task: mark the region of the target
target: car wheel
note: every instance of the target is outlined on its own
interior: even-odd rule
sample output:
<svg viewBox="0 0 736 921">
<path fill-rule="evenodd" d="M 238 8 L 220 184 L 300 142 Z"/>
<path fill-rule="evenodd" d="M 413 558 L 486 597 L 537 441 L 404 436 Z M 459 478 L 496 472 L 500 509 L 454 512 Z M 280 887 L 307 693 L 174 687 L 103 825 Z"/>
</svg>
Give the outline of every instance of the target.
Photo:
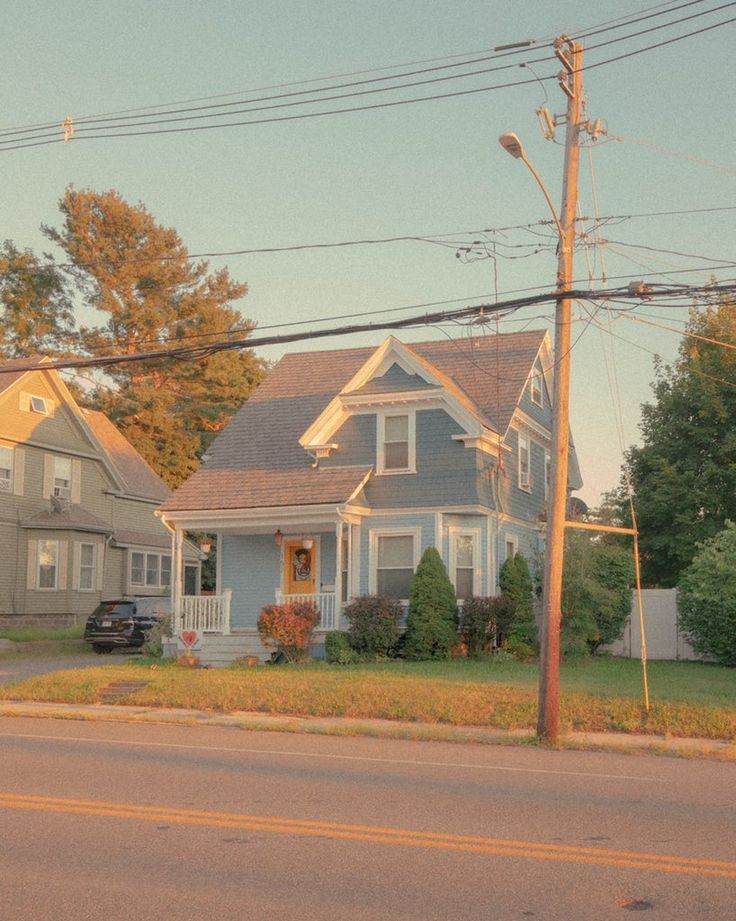
<svg viewBox="0 0 736 921">
<path fill-rule="evenodd" d="M 106 645 L 94 644 L 93 648 L 96 654 L 108 654 L 112 652 L 112 646 Z"/>
</svg>

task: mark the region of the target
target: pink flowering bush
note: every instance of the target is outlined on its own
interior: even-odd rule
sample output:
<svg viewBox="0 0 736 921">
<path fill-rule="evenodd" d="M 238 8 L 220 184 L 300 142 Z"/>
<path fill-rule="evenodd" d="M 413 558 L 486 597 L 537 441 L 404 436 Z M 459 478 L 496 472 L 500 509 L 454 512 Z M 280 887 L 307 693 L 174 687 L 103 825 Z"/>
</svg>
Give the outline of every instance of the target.
<svg viewBox="0 0 736 921">
<path fill-rule="evenodd" d="M 259 633 L 264 646 L 282 654 L 288 662 L 296 662 L 304 660 L 307 656 L 313 633 L 320 620 L 320 612 L 314 603 L 293 603 L 295 604 L 267 605 L 261 611 L 257 624 Z"/>
</svg>

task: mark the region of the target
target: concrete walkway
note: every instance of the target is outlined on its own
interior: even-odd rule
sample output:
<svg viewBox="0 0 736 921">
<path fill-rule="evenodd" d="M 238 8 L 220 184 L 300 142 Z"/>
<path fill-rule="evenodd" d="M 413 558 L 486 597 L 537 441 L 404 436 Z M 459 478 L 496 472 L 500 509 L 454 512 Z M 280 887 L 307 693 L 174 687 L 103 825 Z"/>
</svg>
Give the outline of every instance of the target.
<svg viewBox="0 0 736 921">
<path fill-rule="evenodd" d="M 474 727 L 462 727 L 381 720 L 281 716 L 252 712 L 238 711 L 227 713 L 171 708 L 156 708 L 105 703 L 88 705 L 34 702 L 0 701 L 0 716 L 138 722 L 202 726 L 207 725 L 244 730 L 257 730 L 338 735 L 365 735 L 370 737 L 428 741 L 471 742 L 482 744 L 536 744 L 532 730 L 507 731 Z M 561 739 L 559 748 L 623 752 L 633 754 L 650 753 L 692 758 L 714 758 L 720 760 L 736 760 L 736 742 L 720 740 L 682 738 L 616 733 L 570 733 Z"/>
</svg>

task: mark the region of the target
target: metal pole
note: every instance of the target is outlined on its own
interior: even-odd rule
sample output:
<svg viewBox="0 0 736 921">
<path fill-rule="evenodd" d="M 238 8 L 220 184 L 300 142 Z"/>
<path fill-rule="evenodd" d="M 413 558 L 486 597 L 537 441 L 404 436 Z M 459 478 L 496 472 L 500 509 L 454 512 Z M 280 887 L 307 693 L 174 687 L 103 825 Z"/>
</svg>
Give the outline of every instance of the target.
<svg viewBox="0 0 736 921">
<path fill-rule="evenodd" d="M 559 672 L 562 580 L 567 491 L 569 443 L 569 404 L 572 301 L 568 298 L 559 299 L 556 309 L 554 361 L 553 422 L 552 434 L 550 500 L 545 557 L 542 638 L 540 656 L 538 735 L 549 742 L 556 743 L 559 733 Z M 582 75 L 583 53 L 582 46 L 569 40 L 562 40 L 559 45 L 567 44 L 566 55 L 570 65 L 569 73 L 561 75 L 561 84 L 568 97 L 564 179 L 560 223 L 561 227 L 557 282 L 558 292 L 571 291 L 573 274 L 573 255 L 577 198 L 579 151 L 579 135 L 582 110 Z"/>
</svg>

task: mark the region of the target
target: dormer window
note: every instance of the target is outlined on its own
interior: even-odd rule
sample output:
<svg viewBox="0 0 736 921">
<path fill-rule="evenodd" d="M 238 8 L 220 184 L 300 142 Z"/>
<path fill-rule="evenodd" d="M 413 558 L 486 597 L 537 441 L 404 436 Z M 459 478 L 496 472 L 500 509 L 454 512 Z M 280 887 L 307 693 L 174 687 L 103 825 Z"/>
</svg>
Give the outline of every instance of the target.
<svg viewBox="0 0 736 921">
<path fill-rule="evenodd" d="M 53 495 L 58 498 L 67 499 L 71 499 L 72 469 L 72 463 L 71 458 L 58 456 L 54 456 L 54 472 Z"/>
<path fill-rule="evenodd" d="M 382 413 L 378 415 L 377 473 L 381 474 L 415 473 L 415 413 Z"/>
</svg>

